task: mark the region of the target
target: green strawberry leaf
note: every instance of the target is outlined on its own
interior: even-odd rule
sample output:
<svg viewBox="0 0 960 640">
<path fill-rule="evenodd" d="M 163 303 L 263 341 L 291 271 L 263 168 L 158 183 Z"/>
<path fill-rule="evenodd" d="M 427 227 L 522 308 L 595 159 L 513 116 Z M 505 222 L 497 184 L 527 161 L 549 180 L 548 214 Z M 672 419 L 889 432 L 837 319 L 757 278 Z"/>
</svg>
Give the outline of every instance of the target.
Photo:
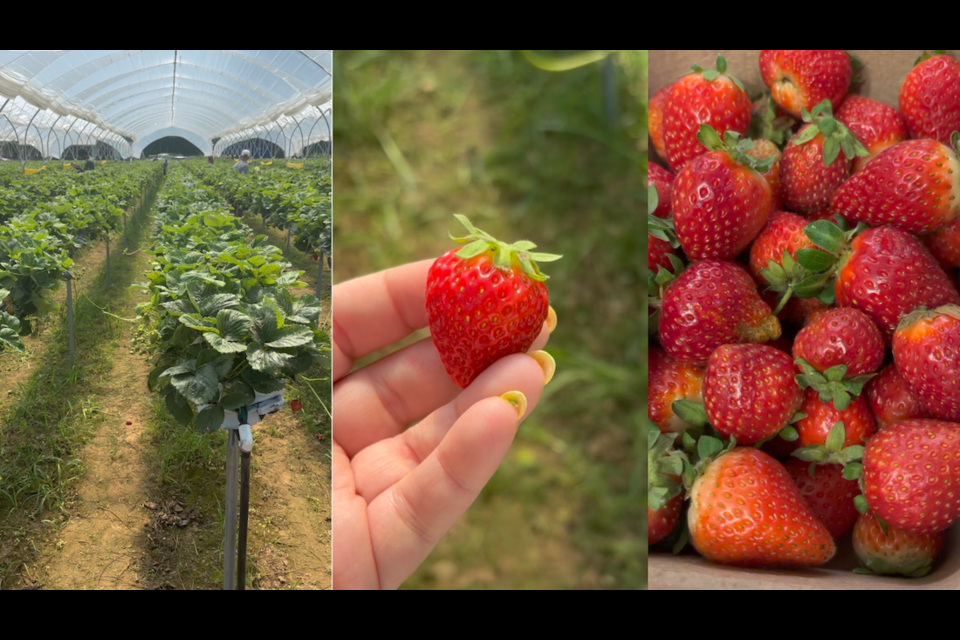
<svg viewBox="0 0 960 640">
<path fill-rule="evenodd" d="M 652 184 L 648 186 L 648 211 L 655 211 L 659 205 L 659 195 L 656 186 Z"/>
<path fill-rule="evenodd" d="M 797 431 L 794 427 L 790 426 L 786 426 L 779 431 L 779 437 L 786 441 L 791 442 L 798 440 L 799 435 Z"/>
<path fill-rule="evenodd" d="M 687 400 L 683 399 L 672 402 L 671 407 L 676 415 L 686 422 L 696 427 L 702 428 L 707 425 L 708 421 L 704 405 Z"/>
<path fill-rule="evenodd" d="M 853 462 L 844 466 L 842 474 L 845 479 L 850 480 L 858 480 L 862 475 L 862 464 L 860 463 Z"/>
<path fill-rule="evenodd" d="M 794 294 L 801 298 L 809 298 L 817 296 L 822 290 L 831 277 L 831 274 L 814 274 L 805 278 L 797 284 L 790 286 Z"/>
<path fill-rule="evenodd" d="M 839 452 L 842 450 L 845 439 L 845 426 L 843 421 L 838 421 L 831 429 L 825 442 L 827 450 L 834 452 Z"/>
<path fill-rule="evenodd" d="M 724 444 L 722 440 L 709 436 L 702 436 L 698 442 L 698 454 L 701 461 L 712 457 L 724 450 Z"/>
<path fill-rule="evenodd" d="M 218 405 L 214 405 L 204 409 L 197 414 L 196 419 L 196 428 L 199 433 L 212 433 L 218 430 L 223 423 L 225 415 L 223 406 Z"/>
<path fill-rule="evenodd" d="M 824 166 L 828 167 L 832 165 L 839 155 L 841 148 L 840 144 L 836 138 L 831 136 L 832 137 L 826 137 L 823 144 L 823 160 Z"/>
<path fill-rule="evenodd" d="M 847 365 L 842 364 L 831 367 L 824 372 L 824 375 L 827 381 L 832 382 L 837 382 L 843 380 L 847 370 Z"/>
<path fill-rule="evenodd" d="M 869 510 L 869 506 L 864 496 L 861 494 L 854 498 L 854 502 L 857 509 L 860 514 L 866 514 Z"/>
<path fill-rule="evenodd" d="M 827 252 L 837 256 L 840 252 L 846 239 L 842 230 L 834 223 L 827 220 L 818 220 L 807 225 L 804 229 L 805 235 L 816 245 Z"/>
<path fill-rule="evenodd" d="M 835 255 L 816 249 L 800 249 L 796 251 L 797 260 L 804 268 L 814 272 L 823 272 L 833 267 L 837 259 Z"/>
</svg>

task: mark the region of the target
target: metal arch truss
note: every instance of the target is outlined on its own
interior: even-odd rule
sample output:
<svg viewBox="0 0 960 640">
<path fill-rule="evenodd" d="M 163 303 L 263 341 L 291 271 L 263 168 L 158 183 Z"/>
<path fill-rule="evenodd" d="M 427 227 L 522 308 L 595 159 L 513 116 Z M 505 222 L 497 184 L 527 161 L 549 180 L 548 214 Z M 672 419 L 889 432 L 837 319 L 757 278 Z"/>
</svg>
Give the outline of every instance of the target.
<svg viewBox="0 0 960 640">
<path fill-rule="evenodd" d="M 217 139 L 216 143 L 210 140 L 213 156 L 224 156 L 228 152 L 238 156 L 239 150 L 233 151 L 235 146 L 242 142 L 250 151 L 253 157 L 266 157 L 275 158 L 275 151 L 277 147 L 282 149 L 286 158 L 308 158 L 313 155 L 314 147 L 323 148 L 319 143 L 323 138 L 314 139 L 313 134 L 318 124 L 323 121 L 327 130 L 325 151 L 320 152 L 328 159 L 328 168 L 332 162 L 332 128 L 329 121 L 330 109 L 325 110 L 318 107 L 312 107 L 294 116 L 285 116 L 286 121 L 277 120 L 271 125 L 259 125 L 243 130 L 229 133 Z M 308 120 L 314 120 L 309 129 L 304 126 Z"/>
</svg>

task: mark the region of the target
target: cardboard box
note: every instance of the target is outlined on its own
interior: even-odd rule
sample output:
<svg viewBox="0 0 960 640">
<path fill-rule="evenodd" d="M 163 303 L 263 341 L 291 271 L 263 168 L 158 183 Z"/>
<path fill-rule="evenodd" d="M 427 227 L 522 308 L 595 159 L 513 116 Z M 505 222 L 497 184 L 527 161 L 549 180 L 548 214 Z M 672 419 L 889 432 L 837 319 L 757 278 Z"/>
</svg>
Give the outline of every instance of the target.
<svg viewBox="0 0 960 640">
<path fill-rule="evenodd" d="M 650 589 L 778 589 L 857 590 L 960 590 L 960 525 L 954 525 L 947 533 L 938 563 L 931 574 L 921 579 L 857 575 L 851 572 L 858 564 L 852 550 L 849 534 L 838 542 L 838 556 L 823 568 L 787 570 L 746 569 L 713 564 L 690 550 L 678 556 L 662 553 L 650 553 L 647 576 Z M 694 50 L 650 50 L 649 55 L 649 91 L 650 95 L 689 72 L 694 62 L 704 68 L 715 68 L 717 54 L 723 54 L 727 61 L 729 73 L 741 79 L 751 97 L 765 89 L 759 70 L 759 50 L 720 51 Z M 850 50 L 864 65 L 863 82 L 855 92 L 898 108 L 899 86 L 922 51 L 872 50 Z M 651 159 L 656 156 L 651 144 Z M 947 51 L 956 57 L 957 51 Z"/>
</svg>

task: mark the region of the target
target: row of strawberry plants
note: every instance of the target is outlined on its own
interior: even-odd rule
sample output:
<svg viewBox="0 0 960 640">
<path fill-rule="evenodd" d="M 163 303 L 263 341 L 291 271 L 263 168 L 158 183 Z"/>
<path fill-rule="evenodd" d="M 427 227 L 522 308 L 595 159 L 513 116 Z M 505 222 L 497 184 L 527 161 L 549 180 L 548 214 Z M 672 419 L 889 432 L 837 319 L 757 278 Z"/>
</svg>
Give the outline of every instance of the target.
<svg viewBox="0 0 960 640">
<path fill-rule="evenodd" d="M 0 227 L 0 302 L 3 314 L 0 318 L 0 352 L 8 347 L 23 352 L 22 336 L 31 335 L 36 320 L 57 309 L 52 297 L 63 281 L 65 273 L 73 266 L 72 254 L 90 242 L 120 228 L 122 215 L 143 193 L 144 186 L 160 180 L 158 168 L 141 165 L 125 167 L 72 183 L 67 191 L 46 201 L 33 201 L 21 212 L 8 219 Z"/>
<path fill-rule="evenodd" d="M 309 171 L 292 171 L 283 167 L 254 167 L 255 171 L 248 175 L 242 175 L 222 165 L 213 167 L 205 166 L 199 172 L 205 183 L 214 187 L 239 209 L 248 212 L 262 215 L 267 222 L 280 229 L 291 229 L 295 245 L 299 250 L 317 257 L 321 254 L 330 255 L 332 235 L 331 204 L 331 176 L 328 169 L 319 167 Z"/>
<path fill-rule="evenodd" d="M 273 393 L 283 388 L 285 378 L 292 378 L 326 359 L 330 339 L 317 329 L 321 309 L 319 301 L 312 295 L 292 296 L 287 287 L 302 287 L 300 271 L 292 270 L 279 248 L 266 244 L 266 236 L 258 235 L 232 215 L 219 195 L 180 167 L 170 175 L 158 201 L 156 241 L 151 270 L 145 274 L 149 283 L 141 286 L 151 298 L 136 308 L 141 321 L 141 337 L 153 349 L 153 368 L 147 381 L 151 390 L 160 392 L 170 413 L 184 425 L 194 422 L 199 432 L 217 431 L 226 413 L 254 403 L 255 393 Z"/>
</svg>

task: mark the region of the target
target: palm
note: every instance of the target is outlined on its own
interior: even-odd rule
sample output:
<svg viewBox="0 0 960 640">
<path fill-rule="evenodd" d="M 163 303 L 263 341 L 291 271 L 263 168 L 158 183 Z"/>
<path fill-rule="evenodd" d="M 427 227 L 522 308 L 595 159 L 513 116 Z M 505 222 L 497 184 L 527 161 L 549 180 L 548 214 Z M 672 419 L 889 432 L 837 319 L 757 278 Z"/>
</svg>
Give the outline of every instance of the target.
<svg viewBox="0 0 960 640">
<path fill-rule="evenodd" d="M 422 261 L 348 282 L 334 288 L 333 380 L 334 384 L 333 492 L 334 588 L 396 588 L 409 577 L 453 524 L 463 514 L 498 467 L 513 440 L 518 424 L 516 409 L 499 397 L 509 391 L 521 391 L 528 401 L 527 414 L 539 400 L 544 382 L 543 371 L 533 358 L 518 354 L 499 360 L 463 391 L 448 378 L 430 339 L 416 343 L 351 374 L 355 359 L 394 343 L 427 324 L 424 303 L 425 276 L 432 261 Z M 548 333 L 545 329 L 532 348 L 539 349 L 546 343 Z"/>
</svg>

